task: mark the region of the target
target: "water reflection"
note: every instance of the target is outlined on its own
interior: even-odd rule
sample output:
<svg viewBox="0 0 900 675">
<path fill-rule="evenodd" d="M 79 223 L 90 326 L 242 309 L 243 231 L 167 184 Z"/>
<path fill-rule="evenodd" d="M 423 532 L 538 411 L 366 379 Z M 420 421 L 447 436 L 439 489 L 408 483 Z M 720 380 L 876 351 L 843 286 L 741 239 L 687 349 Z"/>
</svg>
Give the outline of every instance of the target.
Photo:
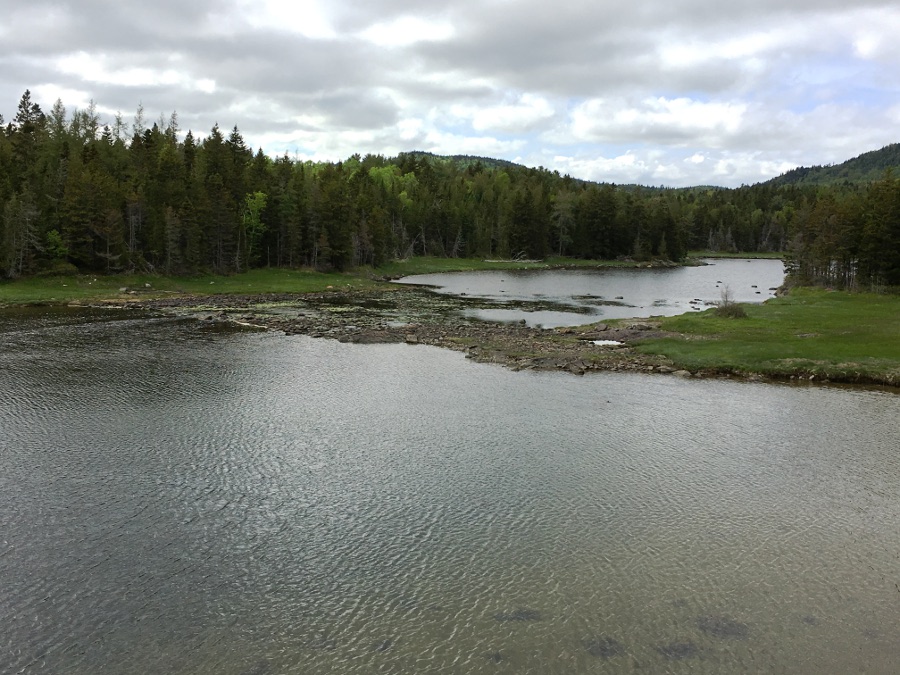
<svg viewBox="0 0 900 675">
<path fill-rule="evenodd" d="M 437 292 L 483 298 L 510 303 L 550 301 L 579 308 L 579 313 L 559 311 L 530 311 L 526 308 L 478 310 L 468 310 L 466 315 L 493 321 L 524 321 L 533 326 L 553 327 L 589 323 L 606 319 L 673 315 L 702 310 L 721 300 L 726 287 L 735 302 L 761 302 L 771 297 L 784 280 L 784 264 L 779 260 L 717 259 L 707 261 L 707 265 L 695 267 L 638 269 L 627 268 L 462 272 L 410 276 L 400 282 L 432 286 Z"/>
<path fill-rule="evenodd" d="M 900 398 L 882 393 L 603 374 L 581 379 L 553 373 L 517 373 L 468 361 L 456 353 L 403 345 L 360 346 L 271 335 L 203 335 L 175 322 L 156 320 L 138 326 L 115 322 L 73 327 L 68 340 L 56 329 L 0 340 L 0 389 L 9 394 L 0 408 L 0 622 L 0 649 L 9 672 L 124 673 L 564 673 L 600 669 L 708 672 L 889 672 L 896 661 L 900 618 L 896 598 L 900 468 L 894 447 Z"/>
</svg>

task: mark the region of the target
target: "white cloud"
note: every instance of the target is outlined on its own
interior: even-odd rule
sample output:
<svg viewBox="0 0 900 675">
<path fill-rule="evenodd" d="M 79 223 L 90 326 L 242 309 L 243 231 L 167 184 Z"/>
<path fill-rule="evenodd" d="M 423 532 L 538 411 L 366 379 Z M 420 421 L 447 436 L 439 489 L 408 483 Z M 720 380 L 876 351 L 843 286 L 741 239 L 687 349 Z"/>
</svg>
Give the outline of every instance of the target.
<svg viewBox="0 0 900 675">
<path fill-rule="evenodd" d="M 425 141 L 426 147 L 420 148 L 436 154 L 464 154 L 478 156 L 507 157 L 515 154 L 525 146 L 525 140 L 506 141 L 489 136 L 468 136 L 434 130 L 426 134 Z"/>
<path fill-rule="evenodd" d="M 513 133 L 523 133 L 531 130 L 552 118 L 555 114 L 554 108 L 546 98 L 527 93 L 519 96 L 515 103 L 483 106 L 469 105 L 453 105 L 450 110 L 451 115 L 462 121 L 468 122 L 476 131 L 485 131 Z"/>
<path fill-rule="evenodd" d="M 176 86 L 186 89 L 212 94 L 216 88 L 216 81 L 205 77 L 195 78 L 177 66 L 180 59 L 174 55 L 170 57 L 171 66 L 167 68 L 144 66 L 116 66 L 110 58 L 103 55 L 92 55 L 82 51 L 72 54 L 68 54 L 57 59 L 56 66 L 60 72 L 78 77 L 84 82 L 135 88 L 140 87 Z"/>
<path fill-rule="evenodd" d="M 454 33 L 454 27 L 446 21 L 432 21 L 410 16 L 404 16 L 393 20 L 377 23 L 360 32 L 359 36 L 363 39 L 376 45 L 389 48 L 400 47 L 405 47 L 418 42 L 427 41 L 441 41 L 450 39 Z"/>
<path fill-rule="evenodd" d="M 719 147 L 726 143 L 728 138 L 739 131 L 748 107 L 746 103 L 729 101 L 703 102 L 684 97 L 676 98 L 654 97 L 641 100 L 633 103 L 622 99 L 593 99 L 577 106 L 571 113 L 571 133 L 574 141 L 615 142 L 627 142 L 639 141 L 663 143 L 667 145 L 702 145 L 712 147 Z"/>
<path fill-rule="evenodd" d="M 225 7 L 213 15 L 222 21 L 222 25 L 236 32 L 241 30 L 247 24 L 256 29 L 267 29 L 292 33 L 314 39 L 332 39 L 338 36 L 332 25 L 327 9 L 328 3 L 317 0 L 237 0 L 236 14 L 230 15 Z"/>
<path fill-rule="evenodd" d="M 91 100 L 91 95 L 87 92 L 83 90 L 64 87 L 53 84 L 45 84 L 34 87 L 33 96 L 36 101 L 53 102 L 60 100 L 70 108 L 87 108 Z"/>
</svg>

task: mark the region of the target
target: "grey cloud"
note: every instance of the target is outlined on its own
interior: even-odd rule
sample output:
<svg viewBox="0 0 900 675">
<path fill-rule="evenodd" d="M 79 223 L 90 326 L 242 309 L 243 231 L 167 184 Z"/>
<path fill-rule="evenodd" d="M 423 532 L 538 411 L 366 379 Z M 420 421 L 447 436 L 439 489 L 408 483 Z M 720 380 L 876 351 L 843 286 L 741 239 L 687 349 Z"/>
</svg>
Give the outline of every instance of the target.
<svg viewBox="0 0 900 675">
<path fill-rule="evenodd" d="M 570 109 L 589 99 L 606 97 L 632 101 L 660 97 L 747 103 L 750 113 L 739 127 L 713 131 L 659 123 L 631 129 L 617 127 L 612 139 L 649 150 L 632 172 L 648 180 L 661 175 L 649 149 L 678 147 L 663 159 L 666 175 L 684 174 L 690 181 L 711 164 L 684 166 L 680 154 L 707 142 L 722 159 L 730 152 L 743 153 L 728 161 L 747 176 L 786 157 L 798 162 L 823 150 L 822 138 L 831 138 L 827 152 L 857 154 L 871 147 L 844 148 L 887 138 L 895 129 L 886 113 L 870 112 L 852 99 L 860 87 L 844 74 L 823 71 L 821 63 L 851 54 L 854 34 L 842 19 L 868 9 L 896 10 L 896 0 L 861 0 L 849 8 L 844 0 L 765 0 L 724 3 L 707 0 L 655 0 L 626 3 L 600 3 L 588 0 L 454 0 L 440 4 L 408 0 L 332 0 L 325 9 L 338 35 L 332 39 L 312 39 L 284 31 L 245 26 L 229 2 L 166 0 L 138 4 L 95 0 L 65 1 L 36 0 L 6 10 L 0 38 L 0 110 L 9 119 L 23 90 L 48 84 L 83 92 L 105 109 L 122 109 L 128 121 L 140 101 L 151 119 L 178 109 L 182 126 L 203 135 L 217 120 L 225 129 L 237 124 L 246 135 L 318 133 L 321 150 L 343 148 L 341 132 L 372 144 L 359 152 L 425 147 L 434 138 L 454 139 L 442 125 L 450 105 L 497 108 L 527 94 L 546 98 L 555 111 Z M 450 22 L 455 32 L 446 40 L 380 49 L 357 36 L 369 26 L 407 16 Z M 86 80 L 85 73 L 60 73 L 55 66 L 59 58 L 82 51 L 115 71 L 176 69 L 183 82 L 113 84 Z M 594 138 L 565 140 L 565 129 L 538 139 L 529 126 L 501 122 L 492 128 L 509 128 L 509 138 L 528 144 L 534 161 L 547 165 L 546 154 L 603 154 L 598 142 L 611 139 L 598 131 Z M 796 40 L 762 49 L 756 58 L 704 58 L 703 47 L 737 36 L 785 28 L 796 29 Z M 867 83 L 879 89 L 881 109 L 899 104 L 893 43 L 870 62 Z M 666 59 L 666 47 L 676 43 L 697 49 L 698 59 Z M 812 101 L 834 104 L 832 109 L 789 111 Z M 400 135 L 398 122 L 415 119 L 423 128 Z M 478 131 L 456 128 L 461 143 L 472 143 Z M 216 82 L 213 91 L 201 91 L 190 83 L 204 78 Z M 828 35 L 806 36 L 807 26 L 827 26 Z M 300 124 L 303 115 L 318 121 Z"/>
</svg>

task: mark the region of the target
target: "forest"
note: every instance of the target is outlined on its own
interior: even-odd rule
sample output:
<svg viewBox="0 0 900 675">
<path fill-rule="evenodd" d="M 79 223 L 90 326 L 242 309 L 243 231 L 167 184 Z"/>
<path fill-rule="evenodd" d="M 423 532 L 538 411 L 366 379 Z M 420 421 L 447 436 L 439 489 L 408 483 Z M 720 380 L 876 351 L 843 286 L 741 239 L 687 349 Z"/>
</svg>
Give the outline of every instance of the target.
<svg viewBox="0 0 900 675">
<path fill-rule="evenodd" d="M 833 175 L 820 167 L 811 181 L 810 170 L 796 170 L 768 182 L 732 189 L 709 187 L 666 189 L 587 182 L 554 171 L 481 158 L 442 157 L 416 151 L 392 157 L 358 154 L 336 163 L 299 161 L 286 156 L 274 158 L 247 146 L 237 126 L 225 132 L 216 125 L 202 138 L 180 128 L 177 113 L 148 124 L 140 107 L 129 125 L 120 115 L 103 122 L 94 105 L 69 113 L 59 100 L 45 113 L 26 90 L 8 123 L 0 114 L 0 275 L 7 278 L 77 272 L 230 273 L 257 267 L 310 267 L 328 271 L 375 265 L 413 255 L 540 259 L 553 255 L 592 259 L 683 260 L 689 250 L 740 252 L 784 252 L 791 273 L 801 282 L 840 288 L 881 289 L 900 286 L 900 180 L 879 164 L 879 151 L 891 162 L 899 146 L 865 154 L 864 173 L 843 167 Z"/>
</svg>

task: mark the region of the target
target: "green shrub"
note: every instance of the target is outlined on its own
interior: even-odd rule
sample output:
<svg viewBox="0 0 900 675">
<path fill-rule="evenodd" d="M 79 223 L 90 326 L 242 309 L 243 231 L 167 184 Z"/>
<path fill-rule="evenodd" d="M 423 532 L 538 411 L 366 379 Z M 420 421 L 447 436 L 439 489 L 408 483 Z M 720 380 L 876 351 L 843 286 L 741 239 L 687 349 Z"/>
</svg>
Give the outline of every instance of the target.
<svg viewBox="0 0 900 675">
<path fill-rule="evenodd" d="M 730 303 L 728 304 L 721 304 L 716 307 L 715 314 L 717 317 L 730 318 L 747 318 L 747 314 L 742 304 Z"/>
</svg>

